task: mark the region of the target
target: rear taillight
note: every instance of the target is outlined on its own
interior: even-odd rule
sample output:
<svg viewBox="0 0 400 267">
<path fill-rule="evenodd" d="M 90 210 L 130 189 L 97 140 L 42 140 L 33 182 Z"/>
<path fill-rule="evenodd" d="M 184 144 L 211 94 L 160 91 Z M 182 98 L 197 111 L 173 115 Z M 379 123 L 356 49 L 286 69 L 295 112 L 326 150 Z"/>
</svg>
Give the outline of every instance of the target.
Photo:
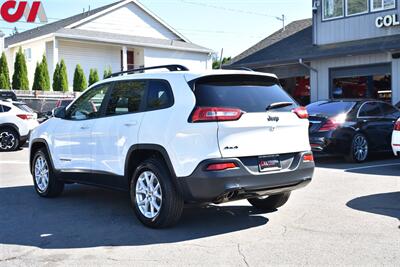
<svg viewBox="0 0 400 267">
<path fill-rule="evenodd" d="M 314 158 L 312 153 L 307 153 L 309 154 L 305 154 L 303 157 L 303 162 L 314 162 Z"/>
<path fill-rule="evenodd" d="M 292 112 L 296 114 L 300 119 L 308 119 L 309 117 L 307 110 L 305 107 L 299 107 L 292 110 Z"/>
<path fill-rule="evenodd" d="M 16 116 L 23 120 L 28 120 L 33 119 L 33 115 L 29 114 L 20 114 L 16 115 Z"/>
<path fill-rule="evenodd" d="M 398 120 L 395 124 L 394 130 L 396 131 L 400 131 L 400 120 Z"/>
<path fill-rule="evenodd" d="M 239 109 L 230 108 L 208 107 L 197 107 L 194 111 L 191 120 L 191 122 L 202 122 L 223 121 L 232 121 L 239 120 L 243 113 L 244 112 Z"/>
<path fill-rule="evenodd" d="M 221 171 L 231 169 L 237 168 L 239 167 L 235 164 L 237 163 L 230 162 L 226 162 L 228 163 L 217 163 L 208 165 L 206 170 L 209 171 Z"/>
<path fill-rule="evenodd" d="M 57 100 L 55 107 L 56 107 L 56 108 L 61 106 L 61 100 Z"/>
<path fill-rule="evenodd" d="M 336 117 L 327 119 L 326 121 L 318 131 L 320 132 L 324 132 L 334 130 L 341 126 L 346 120 L 346 114 L 342 114 L 337 116 Z"/>
</svg>

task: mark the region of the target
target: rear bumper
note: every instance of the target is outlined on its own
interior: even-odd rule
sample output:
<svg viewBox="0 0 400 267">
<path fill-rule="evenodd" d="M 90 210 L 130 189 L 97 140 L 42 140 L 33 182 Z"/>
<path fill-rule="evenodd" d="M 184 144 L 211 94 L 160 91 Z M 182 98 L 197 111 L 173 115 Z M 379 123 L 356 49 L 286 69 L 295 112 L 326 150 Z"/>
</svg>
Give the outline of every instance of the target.
<svg viewBox="0 0 400 267">
<path fill-rule="evenodd" d="M 350 137 L 344 136 L 341 135 L 331 131 L 332 132 L 312 133 L 310 135 L 310 143 L 312 151 L 317 155 L 343 155 L 348 153 L 350 146 L 350 140 L 349 142 Z"/>
<path fill-rule="evenodd" d="M 277 194 L 295 190 L 303 187 L 310 183 L 313 175 L 315 166 L 313 162 L 303 162 L 303 157 L 307 152 L 297 154 L 286 167 L 280 171 L 276 171 L 261 173 L 249 167 L 247 160 L 236 158 L 228 158 L 203 161 L 190 176 L 178 178 L 179 184 L 184 197 L 185 201 L 190 202 L 216 202 L 216 203 L 247 198 Z M 206 171 L 205 169 L 210 164 L 220 162 L 235 162 L 239 168 L 222 171 Z"/>
</svg>

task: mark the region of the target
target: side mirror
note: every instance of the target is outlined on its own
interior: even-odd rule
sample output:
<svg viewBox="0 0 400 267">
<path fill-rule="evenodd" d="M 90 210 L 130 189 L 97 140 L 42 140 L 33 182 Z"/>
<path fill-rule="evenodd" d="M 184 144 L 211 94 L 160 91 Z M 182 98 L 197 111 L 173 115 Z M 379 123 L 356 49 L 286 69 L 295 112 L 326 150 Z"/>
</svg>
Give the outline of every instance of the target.
<svg viewBox="0 0 400 267">
<path fill-rule="evenodd" d="M 65 119 L 66 117 L 66 107 L 60 107 L 53 109 L 53 113 L 52 111 L 54 117 L 56 118 Z"/>
</svg>

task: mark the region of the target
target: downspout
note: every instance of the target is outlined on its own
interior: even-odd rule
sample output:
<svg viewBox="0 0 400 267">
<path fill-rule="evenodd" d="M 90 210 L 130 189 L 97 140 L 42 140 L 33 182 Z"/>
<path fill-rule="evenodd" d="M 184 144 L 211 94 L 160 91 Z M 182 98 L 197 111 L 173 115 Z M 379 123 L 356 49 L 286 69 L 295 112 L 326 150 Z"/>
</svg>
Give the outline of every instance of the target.
<svg viewBox="0 0 400 267">
<path fill-rule="evenodd" d="M 319 83 L 318 70 L 304 63 L 302 58 L 299 58 L 298 63 L 302 66 L 315 73 L 316 73 L 316 81 L 317 85 L 316 92 L 316 99 L 319 100 L 319 87 L 318 89 Z"/>
</svg>

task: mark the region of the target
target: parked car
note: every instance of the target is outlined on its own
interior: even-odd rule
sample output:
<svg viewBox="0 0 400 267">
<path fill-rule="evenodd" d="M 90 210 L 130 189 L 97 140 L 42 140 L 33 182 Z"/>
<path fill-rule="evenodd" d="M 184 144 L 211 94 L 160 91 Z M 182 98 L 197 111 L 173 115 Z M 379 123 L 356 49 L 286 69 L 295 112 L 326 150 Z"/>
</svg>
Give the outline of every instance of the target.
<svg viewBox="0 0 400 267">
<path fill-rule="evenodd" d="M 9 90 L 0 90 L 0 100 L 7 100 L 18 101 L 17 97 L 15 93 Z"/>
<path fill-rule="evenodd" d="M 28 139 L 30 133 L 34 128 L 38 126 L 37 116 L 25 103 L 7 100 L 0 100 L 0 151 L 13 151 L 24 145 Z"/>
<path fill-rule="evenodd" d="M 74 101 L 74 99 L 60 99 L 58 100 L 57 100 L 55 108 L 64 107 L 66 107 Z"/>
<path fill-rule="evenodd" d="M 395 155 L 396 156 L 400 156 L 400 118 L 396 123 L 393 131 L 392 140 L 392 148 Z"/>
<path fill-rule="evenodd" d="M 368 157 L 371 152 L 386 152 L 391 151 L 391 138 L 394 125 L 396 121 L 400 116 L 400 111 L 393 106 L 383 101 L 371 100 L 349 99 L 336 100 L 318 101 L 307 106 L 307 110 L 309 114 L 310 125 L 309 129 L 310 135 L 310 143 L 313 151 L 320 154 L 341 155 L 351 162 L 364 162 Z"/>
<path fill-rule="evenodd" d="M 105 80 L 90 88 L 67 108 L 60 108 L 55 111 L 55 116 L 37 128 L 32 135 L 30 149 L 30 162 L 36 192 L 43 197 L 54 197 L 61 194 L 65 182 L 92 184 L 129 191 L 136 215 L 143 224 L 157 228 L 171 226 L 179 220 L 185 203 L 219 203 L 246 198 L 253 206 L 266 210 L 278 208 L 287 203 L 291 191 L 305 186 L 311 181 L 314 169 L 313 157 L 308 140 L 308 122 L 305 108 L 298 107 L 280 86 L 276 76 L 246 71 L 213 71 L 201 73 L 186 71 L 184 66 L 166 66 L 172 72 L 147 73 L 120 76 Z"/>
</svg>

